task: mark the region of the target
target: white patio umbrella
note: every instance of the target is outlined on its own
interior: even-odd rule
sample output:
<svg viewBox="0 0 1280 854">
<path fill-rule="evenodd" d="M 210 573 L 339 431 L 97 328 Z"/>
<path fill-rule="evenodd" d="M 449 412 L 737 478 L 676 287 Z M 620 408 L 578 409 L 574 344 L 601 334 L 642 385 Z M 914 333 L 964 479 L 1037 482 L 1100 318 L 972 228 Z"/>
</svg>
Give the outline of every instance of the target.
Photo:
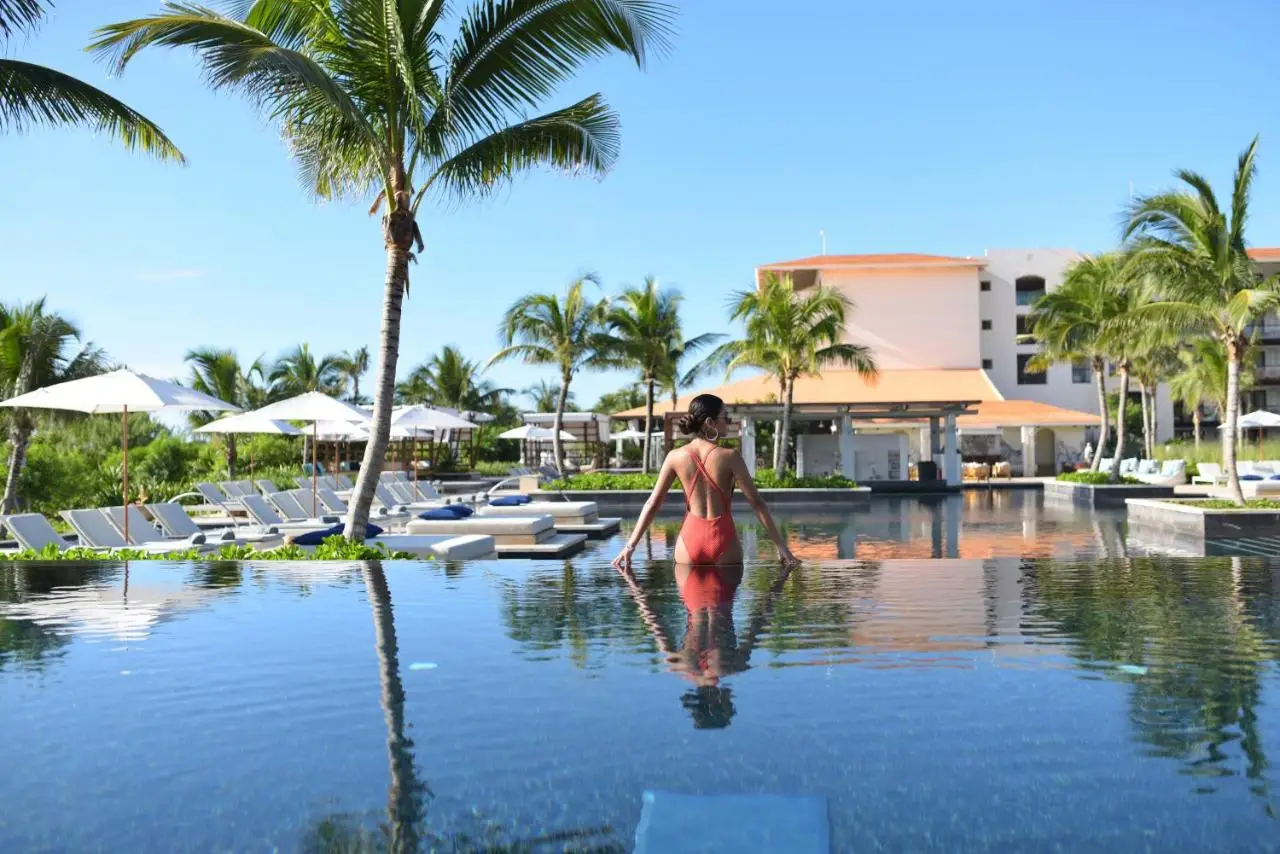
<svg viewBox="0 0 1280 854">
<path fill-rule="evenodd" d="M 195 429 L 193 432 L 215 434 L 254 434 L 299 435 L 303 432 L 284 421 L 263 418 L 253 411 L 218 419 Z M 252 478 L 254 469 L 253 448 L 250 444 L 250 473 Z"/>
<path fill-rule="evenodd" d="M 646 435 L 643 431 L 632 429 L 628 429 L 622 431 L 610 433 L 610 438 L 614 440 L 633 440 L 642 441 Z M 653 434 L 657 436 L 662 434 Z"/>
<path fill-rule="evenodd" d="M 1259 431 L 1257 447 L 1258 460 L 1262 459 L 1264 452 L 1262 437 L 1262 430 L 1266 428 L 1273 428 L 1280 427 L 1280 415 L 1263 410 L 1254 410 L 1256 411 L 1240 416 L 1237 420 L 1237 425 L 1240 430 L 1255 429 Z M 1219 429 L 1223 429 L 1226 425 L 1219 425 Z"/>
<path fill-rule="evenodd" d="M 318 424 L 322 422 L 354 423 L 361 424 L 370 421 L 370 416 L 358 407 L 338 400 L 322 393 L 313 391 L 270 404 L 252 413 L 263 418 L 309 422 L 312 426 L 312 493 L 313 503 L 312 512 L 314 517 L 317 508 L 316 491 L 318 484 L 317 455 L 317 445 L 319 434 Z"/>
<path fill-rule="evenodd" d="M 400 408 L 393 411 L 391 423 L 393 437 L 398 429 L 402 431 L 399 436 L 412 439 L 413 478 L 416 483 L 418 477 L 417 454 L 416 444 L 418 436 L 426 432 L 436 432 L 453 429 L 476 429 L 479 425 L 448 412 L 418 404 Z M 431 457 L 434 461 L 434 450 Z"/>
<path fill-rule="evenodd" d="M 122 489 L 123 503 L 128 506 L 128 413 L 133 412 L 152 412 L 166 410 L 240 411 L 236 406 L 192 389 L 124 369 L 53 385 L 0 402 L 0 406 L 12 408 L 33 408 L 75 411 L 91 414 L 122 414 Z M 127 512 L 123 531 L 126 542 L 129 538 Z"/>
<path fill-rule="evenodd" d="M 553 429 L 526 424 L 499 434 L 498 438 L 507 439 L 516 439 L 524 441 L 551 441 L 554 434 Z M 562 441 L 574 441 L 577 437 L 567 431 L 561 430 L 560 437 Z"/>
</svg>

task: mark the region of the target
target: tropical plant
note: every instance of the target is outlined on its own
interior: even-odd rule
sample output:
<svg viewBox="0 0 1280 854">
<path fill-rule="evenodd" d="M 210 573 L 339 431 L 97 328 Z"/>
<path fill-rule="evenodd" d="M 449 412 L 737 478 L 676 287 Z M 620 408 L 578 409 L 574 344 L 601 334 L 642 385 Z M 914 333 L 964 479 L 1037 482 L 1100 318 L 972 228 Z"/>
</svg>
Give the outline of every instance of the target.
<svg viewBox="0 0 1280 854">
<path fill-rule="evenodd" d="M 270 369 L 268 376 L 276 396 L 286 398 L 310 392 L 318 392 L 336 396 L 341 389 L 340 357 L 327 355 L 317 359 L 310 349 L 308 344 L 304 342 L 281 356 Z"/>
<path fill-rule="evenodd" d="M 588 275 L 571 283 L 562 297 L 555 294 L 531 294 L 519 299 L 505 312 L 500 329 L 500 338 L 503 348 L 489 360 L 489 365 L 516 358 L 526 364 L 552 366 L 559 371 L 559 392 L 554 410 L 552 443 L 556 469 L 563 475 L 563 450 L 560 436 L 573 378 L 584 368 L 613 367 L 618 362 L 608 351 L 609 342 L 603 331 L 609 308 L 607 298 L 594 303 L 584 292 L 586 284 L 599 284 L 594 275 Z"/>
<path fill-rule="evenodd" d="M 529 117 L 586 62 L 617 51 L 643 66 L 648 53 L 665 45 L 673 8 L 655 0 L 478 0 L 460 16 L 459 36 L 449 45 L 442 31 L 449 3 L 430 0 L 258 0 L 240 3 L 236 19 L 187 3 L 167 2 L 159 14 L 101 28 L 92 49 L 111 58 L 117 72 L 149 45 L 192 47 L 199 55 L 215 88 L 239 88 L 280 125 L 308 183 L 321 198 L 377 192 L 374 211 L 383 206 L 382 237 L 387 257 L 372 431 L 358 479 L 347 529 L 352 538 L 364 530 L 388 441 L 398 359 L 402 300 L 408 288 L 408 266 L 414 247 L 424 247 L 416 216 L 425 195 L 462 200 L 483 195 L 537 164 L 604 175 L 611 167 L 619 150 L 618 118 L 598 93 L 560 110 Z"/>
<path fill-rule="evenodd" d="M 0 305 L 0 398 L 7 399 L 50 385 L 101 373 L 107 368 L 107 359 L 102 350 L 87 341 L 77 348 L 82 336 L 79 328 L 61 315 L 45 312 L 45 298 L 24 304 Z M 0 502 L 0 513 L 12 513 L 17 509 L 18 487 L 36 420 L 35 414 L 25 409 L 8 409 L 9 457 L 3 498 Z M 60 417 L 47 410 L 40 417 L 51 421 Z"/>
<path fill-rule="evenodd" d="M 602 394 L 592 408 L 595 413 L 612 414 L 636 408 L 645 404 L 645 396 L 637 384 L 632 384 L 615 391 Z"/>
<path fill-rule="evenodd" d="M 546 412 L 555 410 L 560 393 L 560 386 L 543 379 L 521 390 L 534 412 Z M 575 411 L 577 407 L 574 393 L 570 391 L 566 397 L 566 411 Z"/>
<path fill-rule="evenodd" d="M 1200 450 L 1202 435 L 1202 408 L 1207 404 L 1215 408 L 1220 419 L 1226 410 L 1228 389 L 1226 351 L 1221 342 L 1210 338 L 1203 338 L 1192 342 L 1178 353 L 1179 370 L 1169 378 L 1170 396 L 1192 414 L 1194 445 L 1196 452 Z M 1240 386 L 1242 391 L 1252 387 L 1254 383 L 1254 362 L 1246 355 L 1242 367 Z"/>
<path fill-rule="evenodd" d="M 660 288 L 656 279 L 651 276 L 646 278 L 644 285 L 625 289 L 611 305 L 606 322 L 609 332 L 609 348 L 622 364 L 639 372 L 641 385 L 645 394 L 645 419 L 641 471 L 648 472 L 651 464 L 650 448 L 653 429 L 654 398 L 659 383 L 673 378 L 677 368 L 672 364 L 673 350 L 678 349 L 681 353 L 698 351 L 724 335 L 706 334 L 685 341 L 679 316 L 679 306 L 683 298 L 674 290 Z"/>
<path fill-rule="evenodd" d="M 504 395 L 511 393 L 512 389 L 498 388 L 483 377 L 484 368 L 477 362 L 466 359 L 457 347 L 447 344 L 442 350 L 412 370 L 407 380 L 397 387 L 398 396 L 404 403 L 417 403 L 448 407 L 460 411 L 489 411 L 496 406 Z"/>
<path fill-rule="evenodd" d="M 854 310 L 853 302 L 832 287 L 820 286 L 797 293 L 792 278 L 769 273 L 755 291 L 738 292 L 731 297 L 730 308 L 731 321 L 743 321 L 746 334 L 744 338 L 724 343 L 711 353 L 698 370 L 723 367 L 727 379 L 740 368 L 757 368 L 777 379 L 782 410 L 774 472 L 781 478 L 787 469 L 787 451 L 795 381 L 802 376 L 816 375 L 825 368 L 839 366 L 853 369 L 866 378 L 874 378 L 878 372 L 873 354 L 867 346 L 843 341 L 847 316 Z"/>
<path fill-rule="evenodd" d="M 1266 314 L 1280 307 L 1280 274 L 1260 279 L 1248 254 L 1245 235 L 1258 141 L 1256 137 L 1238 158 L 1227 211 L 1221 208 L 1211 185 L 1202 175 L 1185 169 L 1175 173 L 1185 187 L 1135 199 L 1126 210 L 1125 238 L 1130 242 L 1133 272 L 1151 282 L 1160 298 L 1135 307 L 1132 318 L 1137 326 L 1165 328 L 1188 340 L 1207 336 L 1221 342 L 1227 356 L 1227 391 L 1223 435 L 1223 463 L 1231 496 L 1238 507 L 1245 504 L 1236 465 L 1236 440 L 1242 363 L 1252 326 Z"/>
<path fill-rule="evenodd" d="M 1161 330 L 1152 329 L 1145 346 L 1134 358 L 1132 372 L 1139 385 L 1142 416 L 1143 456 L 1147 459 L 1154 459 L 1157 430 L 1157 393 L 1160 384 L 1168 380 L 1178 369 L 1179 341 L 1168 333 L 1160 334 Z"/>
<path fill-rule="evenodd" d="M 339 381 L 344 390 L 350 388 L 349 402 L 359 405 L 366 403 L 360 392 L 360 379 L 369 368 L 370 360 L 368 346 L 363 346 L 345 353 L 338 357 L 338 371 Z"/>
<path fill-rule="evenodd" d="M 1086 361 L 1091 368 L 1098 396 L 1098 409 L 1101 419 L 1100 433 L 1090 466 L 1096 472 L 1100 467 L 1110 430 L 1106 383 L 1107 353 L 1104 349 L 1106 331 L 1121 315 L 1124 304 L 1122 274 L 1124 259 L 1114 252 L 1095 256 L 1085 256 L 1075 261 L 1066 269 L 1061 285 L 1038 299 L 1027 318 L 1032 331 L 1028 338 L 1034 340 L 1041 350 L 1028 361 L 1027 370 L 1043 373 L 1052 363 Z"/>
<path fill-rule="evenodd" d="M 1127 265 L 1122 264 L 1114 295 L 1115 303 L 1110 306 L 1109 318 L 1104 324 L 1099 344 L 1113 366 L 1118 377 L 1115 407 L 1116 438 L 1110 474 L 1113 480 L 1118 481 L 1120 476 L 1119 467 L 1125 453 L 1129 430 L 1125 414 L 1130 400 L 1130 389 L 1134 362 L 1151 349 L 1153 339 L 1167 334 L 1164 329 L 1136 324 L 1133 319 L 1133 311 L 1151 298 L 1151 291 L 1138 279 L 1129 278 Z"/>
<path fill-rule="evenodd" d="M 40 126 L 72 126 L 89 128 L 113 138 L 128 149 L 142 151 L 163 159 L 185 162 L 183 155 L 154 123 L 123 103 L 100 90 L 76 78 L 50 68 L 0 56 L 0 131 L 24 132 Z M 0 0 L 0 45 L 17 33 L 35 29 L 53 4 L 47 0 Z"/>
<path fill-rule="evenodd" d="M 188 351 L 183 359 L 191 365 L 190 386 L 196 390 L 232 404 L 240 408 L 246 408 L 246 372 L 242 370 L 236 352 L 230 349 L 199 348 Z M 225 434 L 223 438 L 225 442 L 228 477 L 234 479 L 237 461 L 237 447 L 235 434 Z M 189 424 L 194 427 L 202 426 L 213 420 L 219 413 L 193 411 L 188 416 Z"/>
</svg>

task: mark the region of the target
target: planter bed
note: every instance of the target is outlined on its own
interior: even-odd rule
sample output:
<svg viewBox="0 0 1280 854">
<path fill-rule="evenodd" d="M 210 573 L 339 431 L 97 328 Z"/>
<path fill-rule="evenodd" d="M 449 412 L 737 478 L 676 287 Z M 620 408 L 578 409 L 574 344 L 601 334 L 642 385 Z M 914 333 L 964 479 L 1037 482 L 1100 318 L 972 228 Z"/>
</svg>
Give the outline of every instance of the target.
<svg viewBox="0 0 1280 854">
<path fill-rule="evenodd" d="M 1143 529 L 1149 538 L 1152 531 L 1172 536 L 1181 540 L 1199 542 L 1217 540 L 1280 535 L 1280 508 L 1223 508 L 1202 506 L 1203 502 L 1192 499 L 1180 499 L 1176 501 L 1155 500 L 1147 498 L 1135 498 L 1126 502 L 1129 526 Z"/>
<path fill-rule="evenodd" d="M 1043 488 L 1046 499 L 1069 502 L 1078 506 L 1093 507 L 1124 507 L 1128 499 L 1172 498 L 1175 494 L 1174 487 L 1143 484 L 1091 484 L 1053 480 L 1044 482 Z"/>
</svg>

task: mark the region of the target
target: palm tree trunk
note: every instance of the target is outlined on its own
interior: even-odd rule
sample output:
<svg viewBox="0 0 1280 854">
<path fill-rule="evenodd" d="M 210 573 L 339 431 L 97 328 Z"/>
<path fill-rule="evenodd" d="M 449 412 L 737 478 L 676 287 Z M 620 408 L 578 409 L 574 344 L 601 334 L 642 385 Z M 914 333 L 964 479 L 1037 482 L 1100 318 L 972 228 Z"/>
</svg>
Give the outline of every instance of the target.
<svg viewBox="0 0 1280 854">
<path fill-rule="evenodd" d="M 1109 436 L 1109 410 L 1107 405 L 1106 394 L 1105 361 L 1101 359 L 1095 358 L 1093 364 L 1095 380 L 1097 391 L 1100 417 L 1101 421 L 1097 447 L 1094 452 L 1090 467 L 1094 472 L 1099 470 Z"/>
<path fill-rule="evenodd" d="M 776 419 L 773 423 L 773 428 L 772 464 L 776 471 L 779 465 L 780 444 L 781 434 L 781 421 Z"/>
<path fill-rule="evenodd" d="M 383 227 L 387 258 L 379 356 L 370 436 L 353 491 L 353 500 L 344 534 L 349 540 L 364 541 L 372 502 L 387 449 L 395 388 L 403 297 L 408 280 L 408 261 L 415 225 L 405 202 L 401 201 L 396 210 L 384 217 Z M 403 186 L 403 169 L 399 187 Z"/>
<path fill-rule="evenodd" d="M 17 511 L 18 485 L 21 472 L 25 464 L 30 439 L 31 431 L 23 426 L 15 424 L 10 429 L 10 452 L 3 499 L 0 503 L 0 514 L 12 514 Z"/>
<path fill-rule="evenodd" d="M 651 438 L 654 410 L 655 382 L 652 378 L 646 378 L 646 410 L 643 445 L 642 473 L 648 473 L 650 469 Z"/>
<path fill-rule="evenodd" d="M 418 851 L 418 831 L 424 813 L 423 794 L 430 790 L 418 780 L 413 755 L 413 742 L 405 733 L 405 694 L 398 667 L 398 647 L 389 588 L 383 567 L 379 562 L 371 561 L 363 564 L 362 571 L 367 596 L 372 610 L 381 689 L 380 698 L 387 730 L 387 747 L 389 767 L 389 783 L 387 809 L 390 837 L 390 851 L 396 854 L 407 854 Z"/>
<path fill-rule="evenodd" d="M 1228 360 L 1227 371 L 1227 393 L 1225 417 L 1226 421 L 1223 431 L 1223 464 L 1228 480 L 1228 487 L 1231 498 L 1236 505 L 1242 507 L 1246 504 L 1241 487 L 1237 467 L 1237 428 L 1239 412 L 1240 358 L 1240 342 L 1232 338 L 1226 342 Z"/>
<path fill-rule="evenodd" d="M 1150 436 L 1149 407 L 1149 402 L 1148 387 L 1145 381 L 1139 381 L 1140 391 L 1142 426 L 1142 455 L 1144 459 L 1149 459 L 1151 455 L 1150 451 L 1151 447 Z"/>
<path fill-rule="evenodd" d="M 237 446 L 235 434 L 226 434 L 227 442 L 227 452 L 228 474 L 229 480 L 234 480 L 236 476 L 237 460 Z"/>
<path fill-rule="evenodd" d="M 790 428 L 790 423 L 793 404 L 793 382 L 787 381 L 784 397 L 779 443 L 779 448 L 775 471 L 779 478 L 784 477 L 786 470 L 788 443 Z"/>
<path fill-rule="evenodd" d="M 1200 408 L 1198 404 L 1193 407 L 1193 423 L 1194 447 L 1198 458 L 1201 445 L 1202 429 Z"/>
<path fill-rule="evenodd" d="M 554 462 L 557 471 L 562 479 L 564 476 L 564 461 L 563 448 L 560 435 L 562 428 L 564 415 L 567 405 L 571 375 L 566 372 L 562 372 L 562 380 L 557 398 L 553 424 L 553 435 L 552 439 Z"/>
<path fill-rule="evenodd" d="M 1119 381 L 1116 427 L 1116 445 L 1113 455 L 1113 465 L 1110 477 L 1113 482 L 1119 480 L 1120 474 L 1120 464 L 1123 456 L 1126 436 L 1125 411 L 1129 389 L 1129 364 L 1123 361 L 1118 365 Z"/>
</svg>

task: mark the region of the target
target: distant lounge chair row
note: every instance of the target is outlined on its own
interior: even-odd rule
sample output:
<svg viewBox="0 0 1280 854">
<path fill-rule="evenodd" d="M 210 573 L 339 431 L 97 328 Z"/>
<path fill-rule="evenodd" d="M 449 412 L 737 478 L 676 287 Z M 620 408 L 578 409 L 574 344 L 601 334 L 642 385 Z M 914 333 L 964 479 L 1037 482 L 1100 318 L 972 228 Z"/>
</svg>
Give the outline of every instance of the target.
<svg viewBox="0 0 1280 854">
<path fill-rule="evenodd" d="M 1161 461 L 1153 460 L 1140 460 L 1136 458 L 1126 458 L 1121 461 L 1119 470 L 1120 476 L 1133 478 L 1149 485 L 1164 486 L 1175 486 L 1187 483 L 1187 470 L 1186 461 L 1181 459 Z M 1110 473 L 1114 468 L 1114 459 L 1103 459 L 1099 470 L 1104 473 Z"/>
</svg>

